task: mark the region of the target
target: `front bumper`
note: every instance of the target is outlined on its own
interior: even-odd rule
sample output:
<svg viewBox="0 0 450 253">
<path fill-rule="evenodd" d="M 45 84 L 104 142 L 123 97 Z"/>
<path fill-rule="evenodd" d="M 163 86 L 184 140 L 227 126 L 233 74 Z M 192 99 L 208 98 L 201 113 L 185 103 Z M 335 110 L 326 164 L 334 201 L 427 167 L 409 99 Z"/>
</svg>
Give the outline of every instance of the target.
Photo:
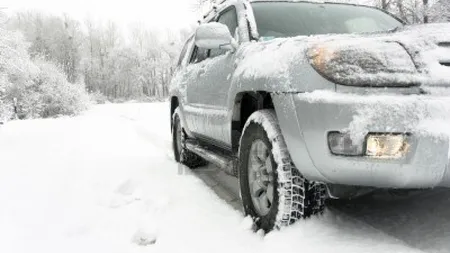
<svg viewBox="0 0 450 253">
<path fill-rule="evenodd" d="M 309 179 L 328 183 L 386 188 L 427 188 L 439 186 L 450 186 L 450 175 L 448 171 L 449 157 L 449 141 L 445 134 L 440 133 L 435 134 L 425 131 L 423 122 L 434 116 L 440 116 L 438 111 L 442 105 L 442 100 L 438 101 L 421 96 L 370 96 L 356 95 L 352 96 L 329 92 L 321 94 L 273 94 L 273 99 L 280 125 L 293 161 L 302 174 Z M 363 138 L 369 133 L 410 133 L 409 143 L 410 147 L 406 156 L 398 159 L 382 159 L 363 156 L 351 157 L 333 155 L 330 151 L 327 140 L 328 133 L 335 131 L 348 132 L 356 139 Z"/>
</svg>

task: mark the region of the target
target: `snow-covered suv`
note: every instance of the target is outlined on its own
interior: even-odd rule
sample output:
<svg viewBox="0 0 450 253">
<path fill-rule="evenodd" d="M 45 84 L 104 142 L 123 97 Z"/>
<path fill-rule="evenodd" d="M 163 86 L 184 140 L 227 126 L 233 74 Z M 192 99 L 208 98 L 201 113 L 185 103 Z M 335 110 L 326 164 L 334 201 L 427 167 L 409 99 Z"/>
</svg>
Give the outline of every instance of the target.
<svg viewBox="0 0 450 253">
<path fill-rule="evenodd" d="M 415 189 L 450 185 L 450 175 L 447 171 L 449 143 L 444 130 L 435 135 L 425 126 L 450 115 L 449 104 L 444 86 L 450 85 L 450 24 L 407 26 L 400 20 L 376 8 L 346 4 L 293 1 L 257 1 L 237 0 L 220 2 L 203 20 L 182 51 L 171 89 L 171 105 L 173 148 L 176 160 L 192 168 L 211 162 L 238 178 L 245 213 L 253 217 L 257 226 L 266 231 L 291 224 L 299 219 L 323 212 L 326 198 L 354 197 L 375 188 Z"/>
</svg>

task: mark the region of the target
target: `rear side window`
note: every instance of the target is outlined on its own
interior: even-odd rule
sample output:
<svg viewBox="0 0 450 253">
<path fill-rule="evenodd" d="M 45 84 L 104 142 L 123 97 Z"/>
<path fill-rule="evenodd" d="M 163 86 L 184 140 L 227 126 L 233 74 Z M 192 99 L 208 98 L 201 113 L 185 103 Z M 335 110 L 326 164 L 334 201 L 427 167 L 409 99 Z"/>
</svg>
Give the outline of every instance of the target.
<svg viewBox="0 0 450 253">
<path fill-rule="evenodd" d="M 236 8 L 233 6 L 220 15 L 217 22 L 221 23 L 227 26 L 232 36 L 235 37 L 236 32 L 238 27 L 238 20 L 237 15 Z M 226 53 L 228 51 L 226 50 L 219 49 L 215 49 L 210 51 L 210 53 L 209 57 L 212 58 Z"/>
</svg>

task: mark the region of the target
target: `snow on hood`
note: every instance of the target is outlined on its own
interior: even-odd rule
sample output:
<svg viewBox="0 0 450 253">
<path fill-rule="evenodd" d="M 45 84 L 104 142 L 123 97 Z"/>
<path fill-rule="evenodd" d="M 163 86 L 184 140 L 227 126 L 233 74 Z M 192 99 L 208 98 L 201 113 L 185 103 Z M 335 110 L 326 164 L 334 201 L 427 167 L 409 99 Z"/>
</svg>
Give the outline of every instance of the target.
<svg viewBox="0 0 450 253">
<path fill-rule="evenodd" d="M 418 73 L 413 74 L 403 73 L 394 76 L 403 82 L 407 80 L 413 81 L 418 84 L 434 86 L 450 86 L 450 67 L 443 65 L 450 63 L 450 23 L 407 26 L 391 32 L 364 34 L 353 34 L 325 35 L 276 39 L 269 41 L 248 44 L 243 47 L 242 56 L 239 57 L 239 65 L 234 75 L 247 78 L 266 77 L 276 75 L 288 78 L 292 71 L 297 71 L 291 67 L 310 60 L 306 55 L 309 49 L 322 45 L 336 48 L 340 47 L 347 48 L 357 44 L 361 46 L 355 48 L 355 55 L 359 54 L 358 50 L 366 50 L 376 55 L 376 52 L 382 52 L 387 55 L 393 52 L 386 48 L 384 53 L 380 43 L 397 43 L 404 47 L 412 59 Z M 363 74 L 371 74 L 370 78 L 376 83 L 377 79 L 382 79 L 389 73 L 372 71 L 371 73 L 358 73 L 362 79 Z M 395 59 L 382 62 L 392 71 L 402 69 L 395 65 L 400 62 Z M 348 65 L 338 67 L 338 69 L 352 71 L 360 67 Z M 349 76 L 355 74 L 350 72 Z"/>
</svg>

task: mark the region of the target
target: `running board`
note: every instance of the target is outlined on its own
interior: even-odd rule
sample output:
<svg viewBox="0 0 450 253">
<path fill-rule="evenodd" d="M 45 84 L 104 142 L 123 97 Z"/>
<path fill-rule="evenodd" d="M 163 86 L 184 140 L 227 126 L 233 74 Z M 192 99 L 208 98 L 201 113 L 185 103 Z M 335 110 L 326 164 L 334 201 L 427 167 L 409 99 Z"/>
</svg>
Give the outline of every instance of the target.
<svg viewBox="0 0 450 253">
<path fill-rule="evenodd" d="M 219 152 L 215 152 L 207 148 L 202 146 L 194 141 L 190 140 L 186 140 L 186 148 L 190 151 L 196 154 L 211 163 L 217 166 L 221 169 L 226 173 L 232 176 L 237 177 L 237 159 L 221 153 Z"/>
</svg>

